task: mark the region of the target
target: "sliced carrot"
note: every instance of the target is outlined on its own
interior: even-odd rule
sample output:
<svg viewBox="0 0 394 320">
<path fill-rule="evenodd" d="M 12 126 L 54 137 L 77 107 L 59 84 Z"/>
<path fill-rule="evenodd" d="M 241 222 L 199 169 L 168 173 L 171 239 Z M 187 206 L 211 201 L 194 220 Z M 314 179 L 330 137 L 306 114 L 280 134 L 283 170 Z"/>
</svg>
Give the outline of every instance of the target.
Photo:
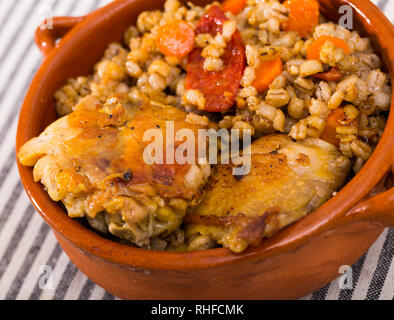
<svg viewBox="0 0 394 320">
<path fill-rule="evenodd" d="M 256 89 L 259 93 L 266 91 L 269 87 L 269 86 L 277 76 L 279 76 L 282 72 L 283 65 L 282 61 L 278 55 L 272 60 L 263 62 L 259 64 L 255 70 L 255 79 L 252 84 Z"/>
<path fill-rule="evenodd" d="M 343 108 L 336 108 L 331 112 L 327 118 L 326 123 L 326 125 L 323 132 L 320 137 L 320 139 L 321 139 L 332 144 L 336 146 L 339 146 L 339 141 L 337 137 L 336 136 L 336 128 L 340 126 L 341 126 L 341 121 L 344 121 L 346 118 L 345 111 L 344 113 Z"/>
<path fill-rule="evenodd" d="M 226 0 L 222 3 L 221 7 L 224 12 L 228 11 L 232 12 L 234 15 L 238 14 L 245 8 L 246 4 L 246 0 Z"/>
<path fill-rule="evenodd" d="M 319 22 L 319 4 L 317 0 L 287 0 L 282 4 L 290 10 L 289 18 L 286 22 L 282 24 L 282 29 L 286 31 L 297 31 L 301 37 L 304 37 L 310 33 L 313 27 L 315 27 Z"/>
<path fill-rule="evenodd" d="M 312 75 L 313 77 L 321 79 L 327 81 L 337 81 L 341 79 L 343 75 L 340 73 L 336 67 L 332 67 L 328 72 L 317 73 Z"/>
<path fill-rule="evenodd" d="M 338 48 L 344 49 L 343 50 L 345 55 L 347 55 L 351 53 L 351 51 L 349 47 L 345 41 L 339 38 L 323 35 L 318 38 L 311 44 L 307 50 L 307 59 L 312 60 L 320 60 L 320 51 L 323 46 L 326 42 L 326 41 L 330 41 Z"/>
<path fill-rule="evenodd" d="M 159 27 L 157 33 L 156 41 L 155 42 L 158 49 L 165 55 L 171 56 L 175 56 L 181 58 L 186 56 L 193 50 L 195 41 L 195 34 L 192 26 L 187 22 L 183 20 L 175 20 Z"/>
</svg>

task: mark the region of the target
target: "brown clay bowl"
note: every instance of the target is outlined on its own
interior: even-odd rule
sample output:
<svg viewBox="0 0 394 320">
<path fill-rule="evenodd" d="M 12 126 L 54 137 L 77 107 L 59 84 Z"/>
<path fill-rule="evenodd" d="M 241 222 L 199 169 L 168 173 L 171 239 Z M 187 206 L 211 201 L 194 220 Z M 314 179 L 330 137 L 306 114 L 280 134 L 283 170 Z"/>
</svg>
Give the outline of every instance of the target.
<svg viewBox="0 0 394 320">
<path fill-rule="evenodd" d="M 323 286 L 338 276 L 338 270 L 341 265 L 352 265 L 371 246 L 385 227 L 394 225 L 394 189 L 382 186 L 382 182 L 392 170 L 394 150 L 394 116 L 391 112 L 385 131 L 376 149 L 361 171 L 335 196 L 314 212 L 256 247 L 251 248 L 240 254 L 235 254 L 224 248 L 184 253 L 156 252 L 139 249 L 107 240 L 68 217 L 58 204 L 52 201 L 40 184 L 34 182 L 31 168 L 24 167 L 18 162 L 19 172 L 26 191 L 37 210 L 52 228 L 61 246 L 78 268 L 95 282 L 118 297 L 125 299 L 292 299 L 301 297 Z M 71 77 L 88 74 L 111 41 L 120 41 L 127 26 L 135 22 L 139 12 L 162 7 L 164 0 L 118 0 L 82 18 L 64 17 L 54 18 L 54 30 L 37 30 L 36 41 L 45 57 L 42 65 L 32 82 L 21 110 L 16 142 L 17 151 L 25 142 L 37 135 L 55 119 L 53 93 Z M 381 56 L 393 82 L 394 70 L 394 27 L 374 5 L 366 0 L 320 0 L 322 12 L 334 22 L 338 22 L 338 8 L 345 3 L 353 8 L 356 29 L 364 35 L 369 35 Z"/>
</svg>

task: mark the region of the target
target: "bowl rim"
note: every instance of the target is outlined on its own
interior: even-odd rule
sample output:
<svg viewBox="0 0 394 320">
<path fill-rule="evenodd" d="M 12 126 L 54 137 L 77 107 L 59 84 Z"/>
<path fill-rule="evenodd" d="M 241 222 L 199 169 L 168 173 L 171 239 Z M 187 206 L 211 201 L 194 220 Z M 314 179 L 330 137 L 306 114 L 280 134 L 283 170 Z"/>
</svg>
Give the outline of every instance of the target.
<svg viewBox="0 0 394 320">
<path fill-rule="evenodd" d="M 35 208 L 56 233 L 82 251 L 90 255 L 108 262 L 128 267 L 140 269 L 190 271 L 270 258 L 276 255 L 296 248 L 319 234 L 324 230 L 335 228 L 335 223 L 372 190 L 388 171 L 392 161 L 394 125 L 394 93 L 393 86 L 390 113 L 383 135 L 374 151 L 359 173 L 352 178 L 337 194 L 316 210 L 297 222 L 285 228 L 271 238 L 263 240 L 260 245 L 248 248 L 244 252 L 236 254 L 225 248 L 220 248 L 191 252 L 160 252 L 133 247 L 106 239 L 67 216 L 64 212 L 55 202 L 51 200 L 39 183 L 35 183 L 32 179 L 32 169 L 22 166 L 17 158 L 17 163 L 23 186 Z M 43 82 L 47 68 L 58 53 L 69 44 L 72 39 L 88 32 L 91 23 L 96 22 L 108 15 L 114 15 L 131 3 L 144 0 L 115 0 L 106 6 L 92 12 L 76 25 L 46 57 L 32 81 L 20 112 L 17 131 L 16 146 L 16 151 L 29 139 L 28 134 L 26 117 L 36 94 L 32 88 Z M 380 10 L 372 3 L 366 0 L 337 0 L 341 3 L 348 4 L 362 17 L 366 23 L 364 27 L 377 36 L 381 51 L 386 49 L 390 79 L 394 80 L 394 46 L 389 43 L 385 48 L 385 37 L 380 31 L 385 30 L 394 39 L 394 27 Z M 54 204 L 59 207 L 56 210 Z M 62 210 L 62 216 L 58 211 Z"/>
</svg>

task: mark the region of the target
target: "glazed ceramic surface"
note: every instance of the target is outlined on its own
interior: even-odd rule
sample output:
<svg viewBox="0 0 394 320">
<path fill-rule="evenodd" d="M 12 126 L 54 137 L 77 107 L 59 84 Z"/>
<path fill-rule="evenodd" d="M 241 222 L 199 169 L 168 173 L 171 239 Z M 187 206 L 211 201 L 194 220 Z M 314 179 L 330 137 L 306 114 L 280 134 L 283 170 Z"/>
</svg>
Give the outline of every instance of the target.
<svg viewBox="0 0 394 320">
<path fill-rule="evenodd" d="M 351 265 L 370 247 L 385 227 L 394 225 L 394 190 L 386 179 L 392 170 L 394 150 L 394 116 L 391 112 L 385 131 L 375 151 L 359 173 L 335 196 L 314 212 L 256 247 L 250 248 L 240 254 L 235 254 L 224 248 L 182 253 L 156 252 L 139 249 L 105 239 L 82 225 L 79 221 L 70 219 L 59 205 L 51 200 L 41 185 L 34 182 L 31 168 L 24 167 L 18 162 L 19 171 L 24 187 L 36 209 L 53 229 L 60 244 L 71 259 L 89 278 L 118 297 L 126 299 L 291 299 L 298 298 L 321 287 L 338 276 L 338 270 L 341 265 Z M 135 22 L 138 15 L 142 11 L 161 8 L 164 0 L 118 0 L 84 17 L 64 17 L 54 18 L 54 30 L 37 30 L 36 41 L 44 55 L 44 60 L 31 85 L 21 110 L 16 141 L 17 150 L 26 142 L 37 135 L 56 118 L 53 94 L 71 77 L 89 74 L 94 64 L 99 60 L 109 43 L 121 40 L 124 32 L 128 26 Z M 394 42 L 387 39 L 394 39 L 394 27 L 373 4 L 366 0 L 320 0 L 321 10 L 331 20 L 338 22 L 338 8 L 345 3 L 353 8 L 355 19 L 355 28 L 372 39 L 376 50 L 380 53 L 393 81 L 394 67 Z"/>
</svg>

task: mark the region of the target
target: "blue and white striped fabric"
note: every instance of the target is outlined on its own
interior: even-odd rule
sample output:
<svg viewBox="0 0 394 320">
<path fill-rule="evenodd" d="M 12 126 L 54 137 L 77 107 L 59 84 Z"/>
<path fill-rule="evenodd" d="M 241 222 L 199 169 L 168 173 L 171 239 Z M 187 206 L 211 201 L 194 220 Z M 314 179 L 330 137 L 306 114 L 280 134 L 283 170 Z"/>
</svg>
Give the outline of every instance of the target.
<svg viewBox="0 0 394 320">
<path fill-rule="evenodd" d="M 42 58 L 33 41 L 34 31 L 43 18 L 43 12 L 50 7 L 54 16 L 81 16 L 110 2 L 110 0 L 0 0 L 0 108 L 2 116 L 0 120 L 0 299 L 78 299 L 105 300 L 118 299 L 92 282 L 74 266 L 59 246 L 49 228 L 35 211 L 22 188 L 17 171 L 14 144 L 18 112 L 31 80 L 40 65 Z M 305 297 L 304 299 L 394 299 L 394 228 L 385 231 L 370 249 L 353 267 L 353 289 L 340 289 L 338 279 L 319 290 Z M 382 0 L 373 1 L 394 21 L 394 1 Z M 44 266 L 50 266 L 53 271 L 51 279 L 44 289 L 39 285 Z"/>
</svg>

